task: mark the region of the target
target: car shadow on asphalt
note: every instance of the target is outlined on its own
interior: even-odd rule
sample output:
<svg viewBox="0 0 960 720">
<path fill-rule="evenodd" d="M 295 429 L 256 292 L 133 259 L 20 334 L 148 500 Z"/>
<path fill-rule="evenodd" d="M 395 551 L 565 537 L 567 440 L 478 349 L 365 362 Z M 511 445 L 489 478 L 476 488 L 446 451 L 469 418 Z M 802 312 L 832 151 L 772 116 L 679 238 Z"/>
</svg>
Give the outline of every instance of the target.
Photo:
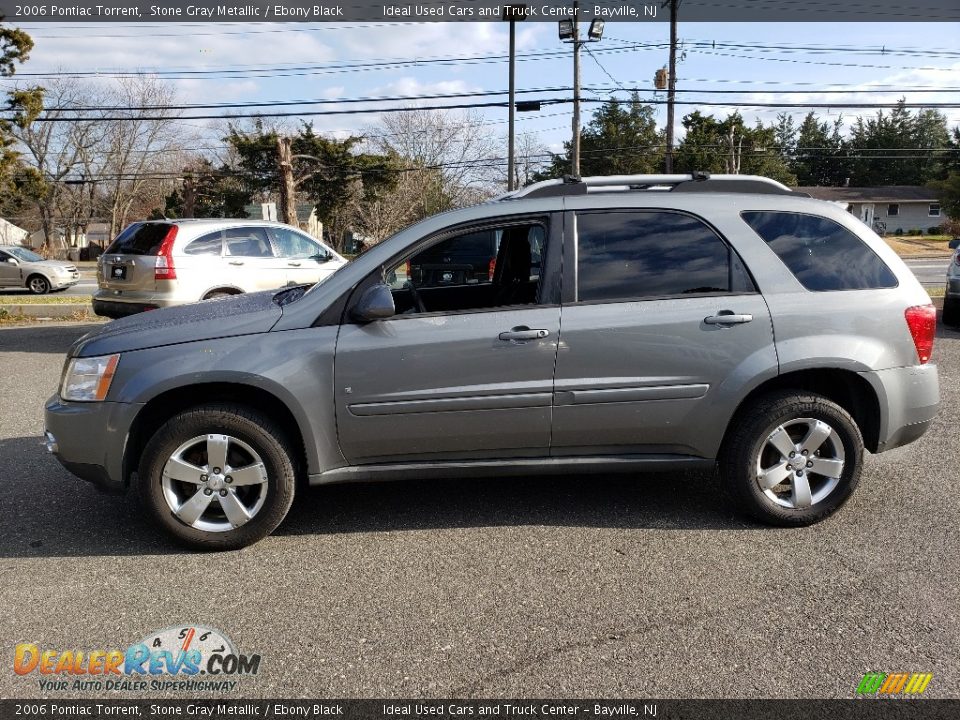
<svg viewBox="0 0 960 720">
<path fill-rule="evenodd" d="M 0 326 L 0 352 L 44 353 L 59 354 L 65 354 L 72 344 L 83 335 L 95 329 L 102 327 L 102 323 L 85 323 L 81 324 L 71 323 L 60 323 L 49 325 L 29 325 L 6 327 Z"/>
<path fill-rule="evenodd" d="M 527 477 L 483 479 L 456 479 L 349 484 L 301 488 L 285 521 L 274 531 L 275 536 L 309 536 L 464 528 L 544 526 L 580 526 L 589 528 L 730 529 L 747 529 L 760 527 L 733 514 L 719 498 L 719 480 L 709 471 L 636 475 Z M 45 450 L 38 436 L 0 440 L 0 495 L 7 526 L 0 539 L 0 558 L 159 555 L 188 552 L 173 543 L 148 519 L 132 495 L 108 495 L 68 473 Z"/>
</svg>

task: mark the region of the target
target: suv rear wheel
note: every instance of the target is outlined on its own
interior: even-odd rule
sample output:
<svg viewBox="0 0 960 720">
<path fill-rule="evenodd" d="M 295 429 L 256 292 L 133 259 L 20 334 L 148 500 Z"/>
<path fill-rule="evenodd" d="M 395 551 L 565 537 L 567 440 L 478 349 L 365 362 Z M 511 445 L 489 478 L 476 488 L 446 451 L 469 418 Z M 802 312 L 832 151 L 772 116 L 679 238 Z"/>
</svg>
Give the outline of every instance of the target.
<svg viewBox="0 0 960 720">
<path fill-rule="evenodd" d="M 180 413 L 165 423 L 148 443 L 141 458 L 138 481 L 139 495 L 153 518 L 183 544 L 196 549 L 219 550 L 237 549 L 251 544 L 270 534 L 284 518 L 293 500 L 295 484 L 294 456 L 288 438 L 270 419 L 241 406 L 226 404 L 209 404 Z"/>
<path fill-rule="evenodd" d="M 804 526 L 820 521 L 842 506 L 855 490 L 861 473 L 864 448 L 862 435 L 854 420 L 843 408 L 821 395 L 800 391 L 785 391 L 764 396 L 740 413 L 721 457 L 721 473 L 730 493 L 741 510 L 767 523 L 783 526 Z"/>
</svg>

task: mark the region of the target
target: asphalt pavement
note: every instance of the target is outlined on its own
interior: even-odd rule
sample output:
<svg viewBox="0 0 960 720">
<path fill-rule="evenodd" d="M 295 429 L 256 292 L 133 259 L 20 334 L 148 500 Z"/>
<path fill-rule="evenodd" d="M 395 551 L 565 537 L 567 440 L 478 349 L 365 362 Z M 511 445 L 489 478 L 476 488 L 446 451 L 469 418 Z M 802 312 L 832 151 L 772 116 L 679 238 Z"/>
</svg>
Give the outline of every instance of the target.
<svg viewBox="0 0 960 720">
<path fill-rule="evenodd" d="M 8 659 L 19 641 L 59 650 L 124 648 L 158 629 L 197 623 L 220 629 L 244 652 L 263 655 L 258 676 L 243 678 L 231 697 L 695 697 L 850 698 L 865 672 L 933 672 L 926 697 L 960 697 L 960 613 L 957 480 L 960 334 L 941 330 L 934 357 L 941 367 L 943 409 L 932 431 L 911 446 L 868 459 L 859 490 L 843 511 L 812 528 L 789 530 L 760 526 L 734 516 L 720 500 L 718 480 L 709 474 L 411 482 L 317 488 L 300 493 L 288 518 L 271 537 L 239 553 L 197 554 L 174 547 L 147 521 L 130 498 L 103 495 L 63 470 L 41 445 L 42 403 L 56 389 L 65 348 L 86 329 L 76 326 L 0 328 L 0 602 L 0 632 Z M 36 675 L 19 676 L 0 672 L 0 698 L 105 696 L 104 692 L 40 691 Z"/>
<path fill-rule="evenodd" d="M 929 286 L 944 286 L 945 280 L 948 265 L 951 260 L 950 256 L 945 257 L 921 258 L 916 258 L 904 259 L 907 265 L 922 284 Z"/>
</svg>

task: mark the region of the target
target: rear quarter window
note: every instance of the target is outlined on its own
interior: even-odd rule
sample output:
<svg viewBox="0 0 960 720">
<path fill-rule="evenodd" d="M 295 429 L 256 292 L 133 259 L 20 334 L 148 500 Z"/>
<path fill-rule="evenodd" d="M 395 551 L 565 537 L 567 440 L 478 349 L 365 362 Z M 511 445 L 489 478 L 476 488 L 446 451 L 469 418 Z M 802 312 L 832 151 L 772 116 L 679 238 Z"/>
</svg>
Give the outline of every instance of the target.
<svg viewBox="0 0 960 720">
<path fill-rule="evenodd" d="M 812 214 L 773 211 L 749 211 L 740 213 L 742 218 L 770 247 L 805 288 L 812 291 L 828 291 L 891 288 L 898 285 L 896 276 L 871 248 L 852 232 L 833 220 Z"/>
<path fill-rule="evenodd" d="M 146 223 L 130 226 L 118 235 L 105 253 L 110 254 L 145 255 L 156 255 L 162 242 L 166 236 L 172 225 L 165 223 Z"/>
</svg>

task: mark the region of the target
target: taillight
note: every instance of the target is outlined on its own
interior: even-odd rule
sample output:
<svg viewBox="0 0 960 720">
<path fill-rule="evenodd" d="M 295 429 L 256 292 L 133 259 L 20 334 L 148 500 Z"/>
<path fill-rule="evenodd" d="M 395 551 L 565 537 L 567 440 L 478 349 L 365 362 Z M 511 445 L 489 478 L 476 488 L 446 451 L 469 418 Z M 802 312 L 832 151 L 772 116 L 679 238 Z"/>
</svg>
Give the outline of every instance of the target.
<svg viewBox="0 0 960 720">
<path fill-rule="evenodd" d="M 161 243 L 155 263 L 155 280 L 172 280 L 177 278 L 173 257 L 173 246 L 178 230 L 178 226 L 174 225 L 169 229 Z"/>
<path fill-rule="evenodd" d="M 960 253 L 958 253 L 954 255 L 954 260 L 955 264 L 960 265 Z"/>
<path fill-rule="evenodd" d="M 490 259 L 488 269 L 488 279 L 492 282 L 494 278 L 495 272 L 496 262 L 496 258 L 495 256 Z"/>
<path fill-rule="evenodd" d="M 932 304 L 909 307 L 905 311 L 905 318 L 914 342 L 919 360 L 921 364 L 927 363 L 931 358 L 934 342 L 936 327 L 936 308 Z"/>
</svg>

